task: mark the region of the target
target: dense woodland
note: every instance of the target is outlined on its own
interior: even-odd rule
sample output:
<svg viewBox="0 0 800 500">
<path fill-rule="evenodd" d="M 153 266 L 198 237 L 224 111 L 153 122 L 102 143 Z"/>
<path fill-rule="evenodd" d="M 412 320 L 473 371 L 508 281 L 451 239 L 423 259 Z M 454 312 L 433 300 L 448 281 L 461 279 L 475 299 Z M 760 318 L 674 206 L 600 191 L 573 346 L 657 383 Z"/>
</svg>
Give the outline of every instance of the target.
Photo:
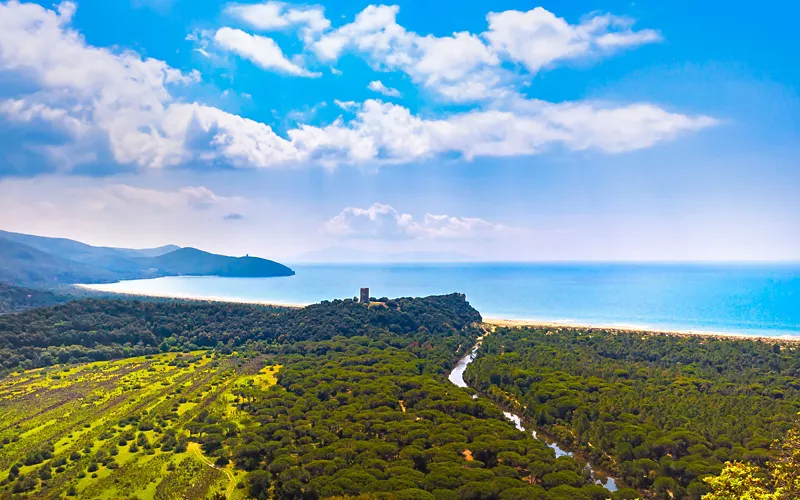
<svg viewBox="0 0 800 500">
<path fill-rule="evenodd" d="M 60 295 L 47 291 L 14 286 L 0 283 L 0 314 L 21 311 L 27 309 L 58 304 L 70 300 L 69 296 Z"/>
<path fill-rule="evenodd" d="M 164 352 L 210 348 L 234 348 L 253 340 L 280 342 L 329 339 L 335 335 L 353 336 L 384 329 L 403 334 L 414 332 L 443 333 L 481 320 L 480 314 L 468 305 L 463 295 L 452 295 L 428 298 L 386 300 L 369 308 L 348 299 L 322 303 L 301 309 L 279 308 L 227 303 L 157 302 L 93 299 L 76 301 L 53 307 L 34 309 L 17 314 L 0 316 L 0 374 L 4 370 L 37 368 L 62 363 L 96 361 Z"/>
<path fill-rule="evenodd" d="M 367 306 L 348 299 L 326 302 L 302 309 L 172 301 L 82 300 L 0 316 L 0 413 L 0 498 L 179 498 L 189 490 L 197 498 L 313 499 L 328 498 L 455 500 L 685 498 L 715 500 L 742 498 L 751 489 L 755 500 L 789 500 L 800 488 L 797 443 L 796 419 L 800 406 L 800 354 L 795 344 L 578 329 L 498 329 L 489 335 L 464 377 L 482 396 L 450 384 L 445 375 L 487 329 L 462 294 L 437 297 L 382 299 Z M 594 483 L 588 468 L 571 457 L 559 457 L 543 443 L 504 419 L 501 408 L 514 409 L 532 425 L 550 434 L 618 478 L 622 489 L 613 493 Z"/>
<path fill-rule="evenodd" d="M 278 374 L 278 384 L 266 390 L 243 390 L 238 394 L 252 419 L 246 428 L 237 434 L 229 459 L 249 472 L 249 493 L 256 499 L 270 498 L 289 499 L 380 493 L 392 494 L 391 498 L 415 500 L 498 499 L 600 499 L 612 497 L 606 489 L 592 483 L 587 470 L 570 457 L 556 459 L 553 451 L 527 433 L 517 431 L 487 399 L 472 399 L 470 392 L 451 385 L 442 377 L 449 369 L 459 346 L 469 345 L 476 333 L 447 335 L 417 332 L 407 335 L 384 334 L 377 337 L 336 338 L 328 341 L 286 344 L 278 348 L 276 361 L 284 366 Z M 207 427 L 199 426 L 196 432 L 209 431 Z"/>
<path fill-rule="evenodd" d="M 388 300 L 368 306 L 347 300 L 325 303 L 300 310 L 276 309 L 219 304 L 201 305 L 89 300 L 2 317 L 1 330 L 6 351 L 35 353 L 16 362 L 46 364 L 71 348 L 56 345 L 60 340 L 81 348 L 79 356 L 126 354 L 125 350 L 214 348 L 163 361 L 160 354 L 73 367 L 61 365 L 9 375 L 0 386 L 0 406 L 10 418 L 1 428 L 0 497 L 91 498 L 143 488 L 142 498 L 179 498 L 181 484 L 210 485 L 195 494 L 206 498 L 214 485 L 226 482 L 221 471 L 231 471 L 235 498 L 311 499 L 361 495 L 365 499 L 429 500 L 610 499 L 611 493 L 594 483 L 586 469 L 570 457 L 557 458 L 545 444 L 514 428 L 494 404 L 448 382 L 446 374 L 482 333 L 479 314 L 458 294 L 441 297 Z M 255 377 L 266 370 L 277 375 L 274 385 L 258 383 Z M 192 458 L 194 445 L 214 469 Z M 50 411 L 70 416 L 52 420 Z"/>
<path fill-rule="evenodd" d="M 800 351 L 796 344 L 701 337 L 642 334 L 580 329 L 543 330 L 532 329 L 501 329 L 487 338 L 477 360 L 468 369 L 464 380 L 504 407 L 513 407 L 529 421 L 619 476 L 625 484 L 644 490 L 659 498 L 699 498 L 709 490 L 702 478 L 720 473 L 726 461 L 742 461 L 762 467 L 774 453 L 770 448 L 774 440 L 785 435 L 800 408 Z"/>
</svg>

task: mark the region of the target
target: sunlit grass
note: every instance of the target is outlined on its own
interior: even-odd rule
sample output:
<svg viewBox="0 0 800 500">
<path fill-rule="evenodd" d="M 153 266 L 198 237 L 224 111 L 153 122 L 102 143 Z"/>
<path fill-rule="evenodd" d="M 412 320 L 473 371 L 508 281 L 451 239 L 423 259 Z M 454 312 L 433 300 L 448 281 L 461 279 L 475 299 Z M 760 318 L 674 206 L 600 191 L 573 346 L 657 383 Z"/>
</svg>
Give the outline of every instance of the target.
<svg viewBox="0 0 800 500">
<path fill-rule="evenodd" d="M 24 462 L 33 451 L 49 448 L 53 457 L 18 468 L 22 476 L 38 476 L 44 464 L 52 468 L 52 479 L 42 482 L 29 494 L 34 496 L 63 496 L 72 485 L 80 498 L 104 498 L 135 497 L 141 499 L 163 497 L 163 491 L 204 491 L 202 497 L 215 491 L 233 493 L 232 487 L 244 474 L 235 473 L 232 465 L 223 470 L 213 466 L 214 457 L 208 457 L 211 466 L 188 453 L 161 451 L 159 441 L 170 428 L 186 435 L 182 427 L 201 410 L 216 412 L 223 418 L 233 404 L 232 388 L 250 384 L 265 387 L 275 383 L 278 367 L 267 367 L 253 375 L 244 375 L 236 368 L 240 363 L 202 351 L 170 353 L 39 369 L 11 374 L 0 380 L 0 414 L 5 425 L 0 432 L 0 440 L 8 441 L 0 449 L 0 481 L 5 480 L 12 465 Z M 0 486 L 0 498 L 9 495 L 15 478 Z M 131 448 L 140 434 L 146 436 L 146 445 Z M 138 424 L 143 420 L 151 422 L 151 428 L 139 429 Z M 189 468 L 181 472 L 180 463 Z"/>
</svg>

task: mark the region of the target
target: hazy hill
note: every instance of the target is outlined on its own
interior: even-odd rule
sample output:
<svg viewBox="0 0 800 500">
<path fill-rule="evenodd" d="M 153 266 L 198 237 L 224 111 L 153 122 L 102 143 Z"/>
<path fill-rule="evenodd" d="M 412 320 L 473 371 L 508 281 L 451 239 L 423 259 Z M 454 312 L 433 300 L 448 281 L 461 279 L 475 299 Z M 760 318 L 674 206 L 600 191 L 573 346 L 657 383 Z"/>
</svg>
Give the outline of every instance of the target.
<svg viewBox="0 0 800 500">
<path fill-rule="evenodd" d="M 290 276 L 295 273 L 289 268 L 274 261 L 253 257 L 230 257 L 210 253 L 193 248 L 187 247 L 156 257 L 144 259 L 137 259 L 145 268 L 157 274 L 164 275 L 209 275 L 231 277 L 259 277 Z"/>
<path fill-rule="evenodd" d="M 13 284 L 42 285 L 54 285 L 62 283 L 75 283 L 106 282 L 118 279 L 119 274 L 112 271 L 57 256 L 18 242 L 0 238 L 0 281 Z"/>
<path fill-rule="evenodd" d="M 140 269 L 140 265 L 132 259 L 146 257 L 155 257 L 180 249 L 175 245 L 166 245 L 161 247 L 148 249 L 134 249 L 92 246 L 81 242 L 64 238 L 54 238 L 4 231 L 0 231 L 0 238 L 24 244 L 41 251 L 74 261 L 88 264 L 109 270 L 121 272 L 135 272 Z"/>
<path fill-rule="evenodd" d="M 94 283 L 111 282 L 119 280 L 179 275 L 209 275 L 239 277 L 265 277 L 294 275 L 292 270 L 274 261 L 253 257 L 238 258 L 218 255 L 191 248 L 182 248 L 172 245 L 148 249 L 133 249 L 90 246 L 82 242 L 61 238 L 53 238 L 0 231 L 0 281 L 17 285 L 39 286 L 78 283 Z"/>
</svg>

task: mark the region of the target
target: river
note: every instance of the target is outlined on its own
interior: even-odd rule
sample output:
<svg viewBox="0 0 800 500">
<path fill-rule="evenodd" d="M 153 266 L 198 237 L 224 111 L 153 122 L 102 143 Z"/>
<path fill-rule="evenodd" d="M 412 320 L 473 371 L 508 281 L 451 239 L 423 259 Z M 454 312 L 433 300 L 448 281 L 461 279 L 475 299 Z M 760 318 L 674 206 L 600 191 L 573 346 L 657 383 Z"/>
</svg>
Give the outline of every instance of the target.
<svg viewBox="0 0 800 500">
<path fill-rule="evenodd" d="M 478 350 L 482 343 L 483 338 L 481 337 L 469 353 L 461 359 L 458 362 L 448 377 L 451 382 L 458 387 L 469 388 L 463 377 L 465 371 L 470 363 L 476 358 Z M 605 476 L 597 473 L 596 468 L 589 462 L 585 462 L 591 472 L 597 483 L 603 486 L 612 492 L 617 490 L 617 486 L 614 478 Z M 573 457 L 573 453 L 565 450 L 559 447 L 558 443 L 551 440 L 543 439 L 538 435 L 536 430 L 531 431 L 533 437 L 543 442 L 555 451 L 556 457 L 565 456 Z M 522 424 L 522 418 L 518 415 L 506 411 L 502 411 L 506 418 L 513 423 L 518 430 L 525 432 L 526 430 Z M 473 398 L 478 398 L 477 394 L 473 394 Z"/>
</svg>

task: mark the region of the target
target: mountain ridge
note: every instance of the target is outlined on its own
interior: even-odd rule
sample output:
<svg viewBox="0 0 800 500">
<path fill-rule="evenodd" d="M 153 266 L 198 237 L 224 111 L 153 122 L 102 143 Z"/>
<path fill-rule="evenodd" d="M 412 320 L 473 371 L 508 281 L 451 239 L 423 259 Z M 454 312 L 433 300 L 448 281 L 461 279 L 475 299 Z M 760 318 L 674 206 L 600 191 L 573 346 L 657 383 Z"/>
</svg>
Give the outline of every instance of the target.
<svg viewBox="0 0 800 500">
<path fill-rule="evenodd" d="M 256 257 L 234 257 L 215 254 L 194 248 L 169 245 L 154 248 L 136 249 L 108 247 L 97 247 L 74 240 L 0 231 L 0 281 L 16 285 L 33 286 L 87 283 L 105 283 L 123 280 L 185 275 L 237 277 L 273 277 L 294 275 L 294 271 L 280 263 Z"/>
</svg>

